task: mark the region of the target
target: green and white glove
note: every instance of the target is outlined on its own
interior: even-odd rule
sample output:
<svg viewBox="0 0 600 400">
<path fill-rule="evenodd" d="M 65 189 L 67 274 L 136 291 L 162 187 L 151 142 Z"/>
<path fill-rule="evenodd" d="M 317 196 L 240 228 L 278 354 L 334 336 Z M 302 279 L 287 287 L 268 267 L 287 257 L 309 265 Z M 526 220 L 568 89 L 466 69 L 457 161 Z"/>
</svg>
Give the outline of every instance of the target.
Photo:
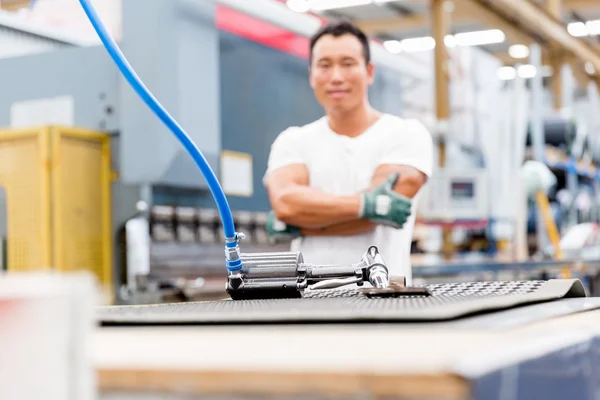
<svg viewBox="0 0 600 400">
<path fill-rule="evenodd" d="M 300 228 L 287 224 L 277 219 L 274 212 L 272 211 L 268 214 L 266 226 L 267 233 L 269 237 L 278 240 L 290 240 L 302 236 Z"/>
<path fill-rule="evenodd" d="M 395 173 L 383 183 L 374 189 L 361 195 L 361 209 L 359 217 L 368 219 L 377 224 L 390 226 L 398 229 L 403 227 L 411 213 L 411 207 L 412 203 L 411 199 L 396 193 L 393 189 L 399 178 L 399 174 Z"/>
</svg>

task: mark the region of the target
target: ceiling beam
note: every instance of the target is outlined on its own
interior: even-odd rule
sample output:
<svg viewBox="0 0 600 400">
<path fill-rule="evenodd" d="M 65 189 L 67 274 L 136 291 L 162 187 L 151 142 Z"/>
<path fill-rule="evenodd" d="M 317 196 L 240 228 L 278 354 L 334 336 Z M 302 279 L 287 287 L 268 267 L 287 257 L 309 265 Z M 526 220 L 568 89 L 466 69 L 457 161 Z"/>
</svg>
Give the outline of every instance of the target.
<svg viewBox="0 0 600 400">
<path fill-rule="evenodd" d="M 494 0 L 486 3 L 486 4 L 493 7 L 497 13 L 506 17 L 516 20 L 522 26 L 526 26 L 531 31 L 549 41 L 557 44 L 565 51 L 572 53 L 583 62 L 587 61 L 591 62 L 596 71 L 600 71 L 600 54 L 592 48 L 589 44 L 582 40 L 569 34 L 564 25 L 543 10 L 527 0 Z M 482 2 L 482 0 L 472 0 Z"/>
<path fill-rule="evenodd" d="M 510 42 L 515 43 L 529 43 L 538 40 L 530 35 L 529 35 L 520 28 L 506 19 L 501 17 L 476 1 L 468 0 L 458 0 L 454 2 L 454 9 L 450 16 L 450 24 L 457 24 L 469 22 L 475 22 L 482 23 L 488 27 L 502 30 L 505 34 Z M 401 17 L 394 17 L 390 18 L 358 20 L 354 22 L 364 31 L 370 35 L 427 28 L 431 27 L 431 16 L 424 14 Z"/>
<path fill-rule="evenodd" d="M 354 23 L 367 34 L 369 35 L 385 33 L 392 31 L 417 29 L 429 26 L 429 15 L 413 15 L 415 16 L 396 17 L 380 19 L 376 19 L 358 20 Z"/>
<path fill-rule="evenodd" d="M 427 14 L 419 14 L 410 16 L 373 19 L 367 19 L 354 21 L 356 25 L 362 29 L 366 33 L 370 35 L 375 34 L 388 33 L 394 31 L 408 31 L 418 29 L 427 28 L 431 26 L 431 17 Z M 467 13 L 456 12 L 456 11 L 451 14 L 451 23 L 456 23 L 469 22 L 475 19 Z"/>
<path fill-rule="evenodd" d="M 518 43 L 522 43 L 527 34 L 523 32 L 509 22 L 490 11 L 484 7 L 482 10 L 480 3 L 473 3 L 469 0 L 454 0 L 454 10 L 451 16 L 451 23 L 460 23 L 484 21 L 489 26 L 493 26 L 504 31 L 512 42 Z M 430 27 L 431 19 L 429 15 L 418 14 L 402 17 L 356 20 L 357 25 L 368 34 L 375 34 L 386 33 L 392 31 L 406 31 Z M 598 6 L 598 0 L 562 0 L 560 8 L 573 9 L 582 8 L 592 6 Z M 472 5 L 474 4 L 480 5 L 479 7 Z"/>
<path fill-rule="evenodd" d="M 456 5 L 461 5 L 461 8 L 468 9 L 472 18 L 482 23 L 488 27 L 502 30 L 510 42 L 518 44 L 526 44 L 537 41 L 533 37 L 525 32 L 513 23 L 484 6 L 479 2 L 475 0 L 459 0 Z"/>
<path fill-rule="evenodd" d="M 563 83 L 561 70 L 564 62 L 564 51 L 557 43 L 552 42 L 549 49 L 550 65 L 553 71 L 551 79 L 552 96 L 553 104 L 555 110 L 561 110 L 563 106 Z M 561 12 L 563 0 L 545 0 L 545 8 L 550 16 L 555 19 L 562 22 Z"/>
<path fill-rule="evenodd" d="M 435 70 L 436 111 L 438 121 L 448 121 L 450 117 L 449 79 L 448 60 L 448 55 L 446 46 L 435 46 L 434 52 Z M 449 14 L 444 7 L 444 0 L 432 0 L 431 5 L 431 15 L 433 30 L 433 37 L 437 43 L 443 43 L 445 37 L 450 31 L 450 25 Z M 443 166 L 444 162 L 440 160 L 440 166 Z"/>
<path fill-rule="evenodd" d="M 0 0 L 0 9 L 8 11 L 15 11 L 29 6 L 30 0 Z"/>
<path fill-rule="evenodd" d="M 563 0 L 562 3 L 562 7 L 565 8 L 572 9 L 598 6 L 598 0 Z"/>
<path fill-rule="evenodd" d="M 580 87 L 585 88 L 589 82 L 593 80 L 585 71 L 585 67 L 580 63 L 574 62 L 570 62 L 569 64 L 571 67 L 572 72 L 575 79 L 580 86 Z"/>
</svg>

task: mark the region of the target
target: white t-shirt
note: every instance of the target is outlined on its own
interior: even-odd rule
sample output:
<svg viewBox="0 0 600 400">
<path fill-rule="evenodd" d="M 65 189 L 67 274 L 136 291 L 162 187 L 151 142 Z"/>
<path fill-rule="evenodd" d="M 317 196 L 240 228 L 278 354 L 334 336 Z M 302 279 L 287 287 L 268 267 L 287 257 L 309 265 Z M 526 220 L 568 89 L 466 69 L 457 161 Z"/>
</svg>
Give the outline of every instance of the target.
<svg viewBox="0 0 600 400">
<path fill-rule="evenodd" d="M 282 132 L 272 144 L 265 179 L 269 172 L 286 165 L 302 163 L 307 166 L 310 178 L 310 186 L 329 193 L 339 195 L 351 195 L 365 190 L 370 186 L 372 177 L 379 164 L 398 164 L 411 166 L 431 177 L 433 162 L 433 145 L 431 135 L 422 123 L 413 119 L 405 119 L 385 113 L 381 118 L 360 136 L 353 138 L 337 134 L 331 130 L 326 117 L 301 127 L 291 127 Z M 392 275 L 406 276 L 407 284 L 412 283 L 412 270 L 410 260 L 410 250 L 419 194 L 413 198 L 412 215 L 401 230 L 386 226 L 378 226 L 374 231 L 352 236 L 341 236 L 305 237 L 294 239 L 290 251 L 301 251 L 306 262 L 316 264 L 349 264 L 359 262 L 363 254 L 370 245 L 376 245 Z"/>
</svg>

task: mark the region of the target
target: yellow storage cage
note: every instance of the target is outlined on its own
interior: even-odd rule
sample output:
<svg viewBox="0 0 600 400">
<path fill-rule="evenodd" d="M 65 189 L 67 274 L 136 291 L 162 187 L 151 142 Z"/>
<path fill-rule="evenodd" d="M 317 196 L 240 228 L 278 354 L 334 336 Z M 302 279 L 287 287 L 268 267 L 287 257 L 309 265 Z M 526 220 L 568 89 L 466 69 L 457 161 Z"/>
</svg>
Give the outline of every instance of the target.
<svg viewBox="0 0 600 400">
<path fill-rule="evenodd" d="M 55 126 L 41 127 L 43 128 L 0 131 L 0 184 L 4 189 L 6 197 L 7 234 L 6 259 L 8 271 L 38 271 L 42 270 L 71 271 L 87 270 L 95 274 L 99 282 L 109 290 L 112 283 L 111 200 L 111 160 L 110 137 L 102 132 Z"/>
</svg>

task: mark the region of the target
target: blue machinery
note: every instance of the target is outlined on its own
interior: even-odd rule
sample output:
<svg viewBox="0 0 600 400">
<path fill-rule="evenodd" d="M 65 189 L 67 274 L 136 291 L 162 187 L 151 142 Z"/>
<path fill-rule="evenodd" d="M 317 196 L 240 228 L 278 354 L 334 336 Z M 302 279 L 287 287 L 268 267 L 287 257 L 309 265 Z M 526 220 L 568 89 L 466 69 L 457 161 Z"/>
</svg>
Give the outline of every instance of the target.
<svg viewBox="0 0 600 400">
<path fill-rule="evenodd" d="M 223 190 L 209 164 L 194 142 L 183 129 L 150 92 L 137 75 L 103 24 L 90 0 L 80 0 L 81 5 L 107 51 L 123 75 L 138 95 L 149 107 L 152 111 L 172 132 L 190 155 L 202 173 L 217 204 L 225 237 L 225 254 L 228 277 L 226 289 L 232 299 L 295 297 L 301 297 L 304 289 L 320 289 L 333 288 L 350 284 L 362 285 L 365 281 L 371 283 L 375 288 L 368 291 L 370 295 L 385 295 L 398 292 L 420 294 L 428 294 L 425 289 L 409 289 L 405 287 L 405 281 L 390 284 L 388 270 L 376 246 L 370 246 L 357 263 L 350 265 L 313 265 L 305 263 L 301 253 L 284 252 L 241 254 L 239 244 L 244 235 L 235 231 L 232 213 Z"/>
</svg>

